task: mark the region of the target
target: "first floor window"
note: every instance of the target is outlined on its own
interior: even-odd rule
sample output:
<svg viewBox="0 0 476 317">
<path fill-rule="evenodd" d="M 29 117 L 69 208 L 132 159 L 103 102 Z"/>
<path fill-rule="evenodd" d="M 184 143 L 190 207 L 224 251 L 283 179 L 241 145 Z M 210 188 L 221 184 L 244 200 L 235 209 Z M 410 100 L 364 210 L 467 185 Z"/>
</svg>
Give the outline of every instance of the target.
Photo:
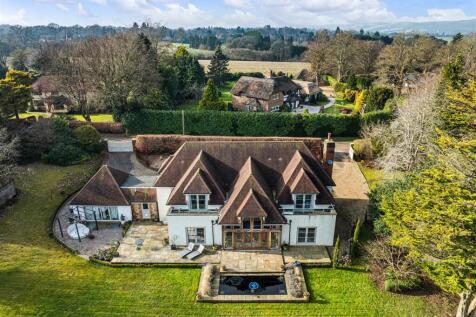
<svg viewBox="0 0 476 317">
<path fill-rule="evenodd" d="M 295 209 L 311 209 L 312 205 L 312 194 L 296 194 L 295 197 Z"/>
<path fill-rule="evenodd" d="M 189 206 L 190 210 L 203 210 L 207 209 L 206 206 L 206 195 L 201 195 L 193 194 L 189 196 Z"/>
<path fill-rule="evenodd" d="M 298 237 L 297 242 L 300 243 L 315 243 L 316 239 L 316 228 L 312 227 L 300 227 L 302 228 L 298 228 Z"/>
<path fill-rule="evenodd" d="M 201 244 L 205 243 L 205 228 L 188 227 L 187 229 L 186 227 L 187 235 L 187 242 L 190 243 L 190 242 L 194 243 Z"/>
</svg>

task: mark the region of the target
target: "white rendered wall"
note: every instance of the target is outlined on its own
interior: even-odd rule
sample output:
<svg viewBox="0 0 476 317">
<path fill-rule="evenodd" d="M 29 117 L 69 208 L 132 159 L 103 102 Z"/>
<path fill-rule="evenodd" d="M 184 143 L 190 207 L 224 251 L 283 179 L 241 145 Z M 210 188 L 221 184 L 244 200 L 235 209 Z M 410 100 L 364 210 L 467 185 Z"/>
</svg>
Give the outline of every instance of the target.
<svg viewBox="0 0 476 317">
<path fill-rule="evenodd" d="M 333 246 L 336 217 L 336 213 L 328 213 L 330 214 L 308 215 L 283 215 L 288 220 L 288 224 L 283 225 L 282 238 L 283 243 L 287 243 L 290 245 L 312 245 Z M 316 241 L 312 244 L 307 243 L 305 244 L 298 244 L 297 241 L 298 227 L 316 227 Z M 291 219 L 291 234 L 289 237 L 289 223 Z"/>
<path fill-rule="evenodd" d="M 188 212 L 187 215 L 175 215 L 167 217 L 169 238 L 170 243 L 174 243 L 177 245 L 187 245 L 186 232 L 186 228 L 189 227 L 205 228 L 205 245 L 213 245 L 212 236 L 212 220 L 216 222 L 219 216 L 215 215 L 203 215 L 191 216 Z M 221 226 L 217 224 L 213 225 L 215 245 L 222 245 L 222 233 Z"/>
<path fill-rule="evenodd" d="M 126 222 L 127 221 L 131 221 L 132 219 L 132 213 L 131 206 L 118 206 L 119 219 L 121 219 L 121 216 L 124 216 Z"/>
<path fill-rule="evenodd" d="M 167 221 L 166 217 L 169 209 L 169 205 L 166 205 L 168 199 L 173 189 L 173 187 L 157 187 L 157 200 L 159 215 L 159 220 L 163 222 Z"/>
</svg>

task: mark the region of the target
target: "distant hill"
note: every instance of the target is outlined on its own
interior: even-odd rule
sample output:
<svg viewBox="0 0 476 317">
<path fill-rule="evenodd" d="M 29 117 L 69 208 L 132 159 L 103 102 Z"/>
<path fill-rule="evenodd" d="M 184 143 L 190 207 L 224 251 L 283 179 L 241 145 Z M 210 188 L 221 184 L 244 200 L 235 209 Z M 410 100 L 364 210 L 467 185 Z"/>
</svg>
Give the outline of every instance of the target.
<svg viewBox="0 0 476 317">
<path fill-rule="evenodd" d="M 349 26 L 349 28 L 357 29 L 362 28 L 366 31 L 374 32 L 376 31 L 389 34 L 403 32 L 416 32 L 427 33 L 433 35 L 438 35 L 442 36 L 447 35 L 453 35 L 459 32 L 463 34 L 476 33 L 476 19 L 470 19 L 472 20 L 448 21 L 422 22 L 407 22 L 387 23 L 375 24 L 357 25 Z"/>
</svg>

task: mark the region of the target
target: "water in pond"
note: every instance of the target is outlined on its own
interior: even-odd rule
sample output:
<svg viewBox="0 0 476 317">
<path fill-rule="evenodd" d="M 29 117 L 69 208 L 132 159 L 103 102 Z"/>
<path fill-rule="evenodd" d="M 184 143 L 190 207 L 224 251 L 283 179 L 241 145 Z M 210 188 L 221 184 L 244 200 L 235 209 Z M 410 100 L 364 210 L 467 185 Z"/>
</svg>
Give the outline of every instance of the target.
<svg viewBox="0 0 476 317">
<path fill-rule="evenodd" d="M 250 295 L 254 294 L 259 295 L 286 295 L 286 289 L 284 276 L 280 275 L 281 276 L 222 276 L 220 279 L 219 295 Z"/>
</svg>

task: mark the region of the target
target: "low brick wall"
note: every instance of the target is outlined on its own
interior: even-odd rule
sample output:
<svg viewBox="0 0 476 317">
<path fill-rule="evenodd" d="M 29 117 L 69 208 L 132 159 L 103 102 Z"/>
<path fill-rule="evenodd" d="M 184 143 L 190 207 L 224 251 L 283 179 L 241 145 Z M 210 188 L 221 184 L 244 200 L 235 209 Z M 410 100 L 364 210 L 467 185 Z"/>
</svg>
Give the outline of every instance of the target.
<svg viewBox="0 0 476 317">
<path fill-rule="evenodd" d="M 173 154 L 185 141 L 303 141 L 318 159 L 322 161 L 323 149 L 323 142 L 321 138 L 297 137 L 248 137 L 226 136 L 202 136 L 180 135 L 138 135 L 134 140 L 135 151 L 141 154 Z"/>
<path fill-rule="evenodd" d="M 0 188 L 0 207 L 4 205 L 6 203 L 16 195 L 16 189 L 13 183 L 11 183 L 1 187 Z"/>
<path fill-rule="evenodd" d="M 101 133 L 120 134 L 126 133 L 125 132 L 125 130 L 122 124 L 123 123 L 115 122 L 91 122 L 79 121 L 73 120 L 75 121 L 69 121 L 69 126 L 73 129 L 80 126 L 85 125 L 90 125 L 92 126 Z"/>
</svg>

